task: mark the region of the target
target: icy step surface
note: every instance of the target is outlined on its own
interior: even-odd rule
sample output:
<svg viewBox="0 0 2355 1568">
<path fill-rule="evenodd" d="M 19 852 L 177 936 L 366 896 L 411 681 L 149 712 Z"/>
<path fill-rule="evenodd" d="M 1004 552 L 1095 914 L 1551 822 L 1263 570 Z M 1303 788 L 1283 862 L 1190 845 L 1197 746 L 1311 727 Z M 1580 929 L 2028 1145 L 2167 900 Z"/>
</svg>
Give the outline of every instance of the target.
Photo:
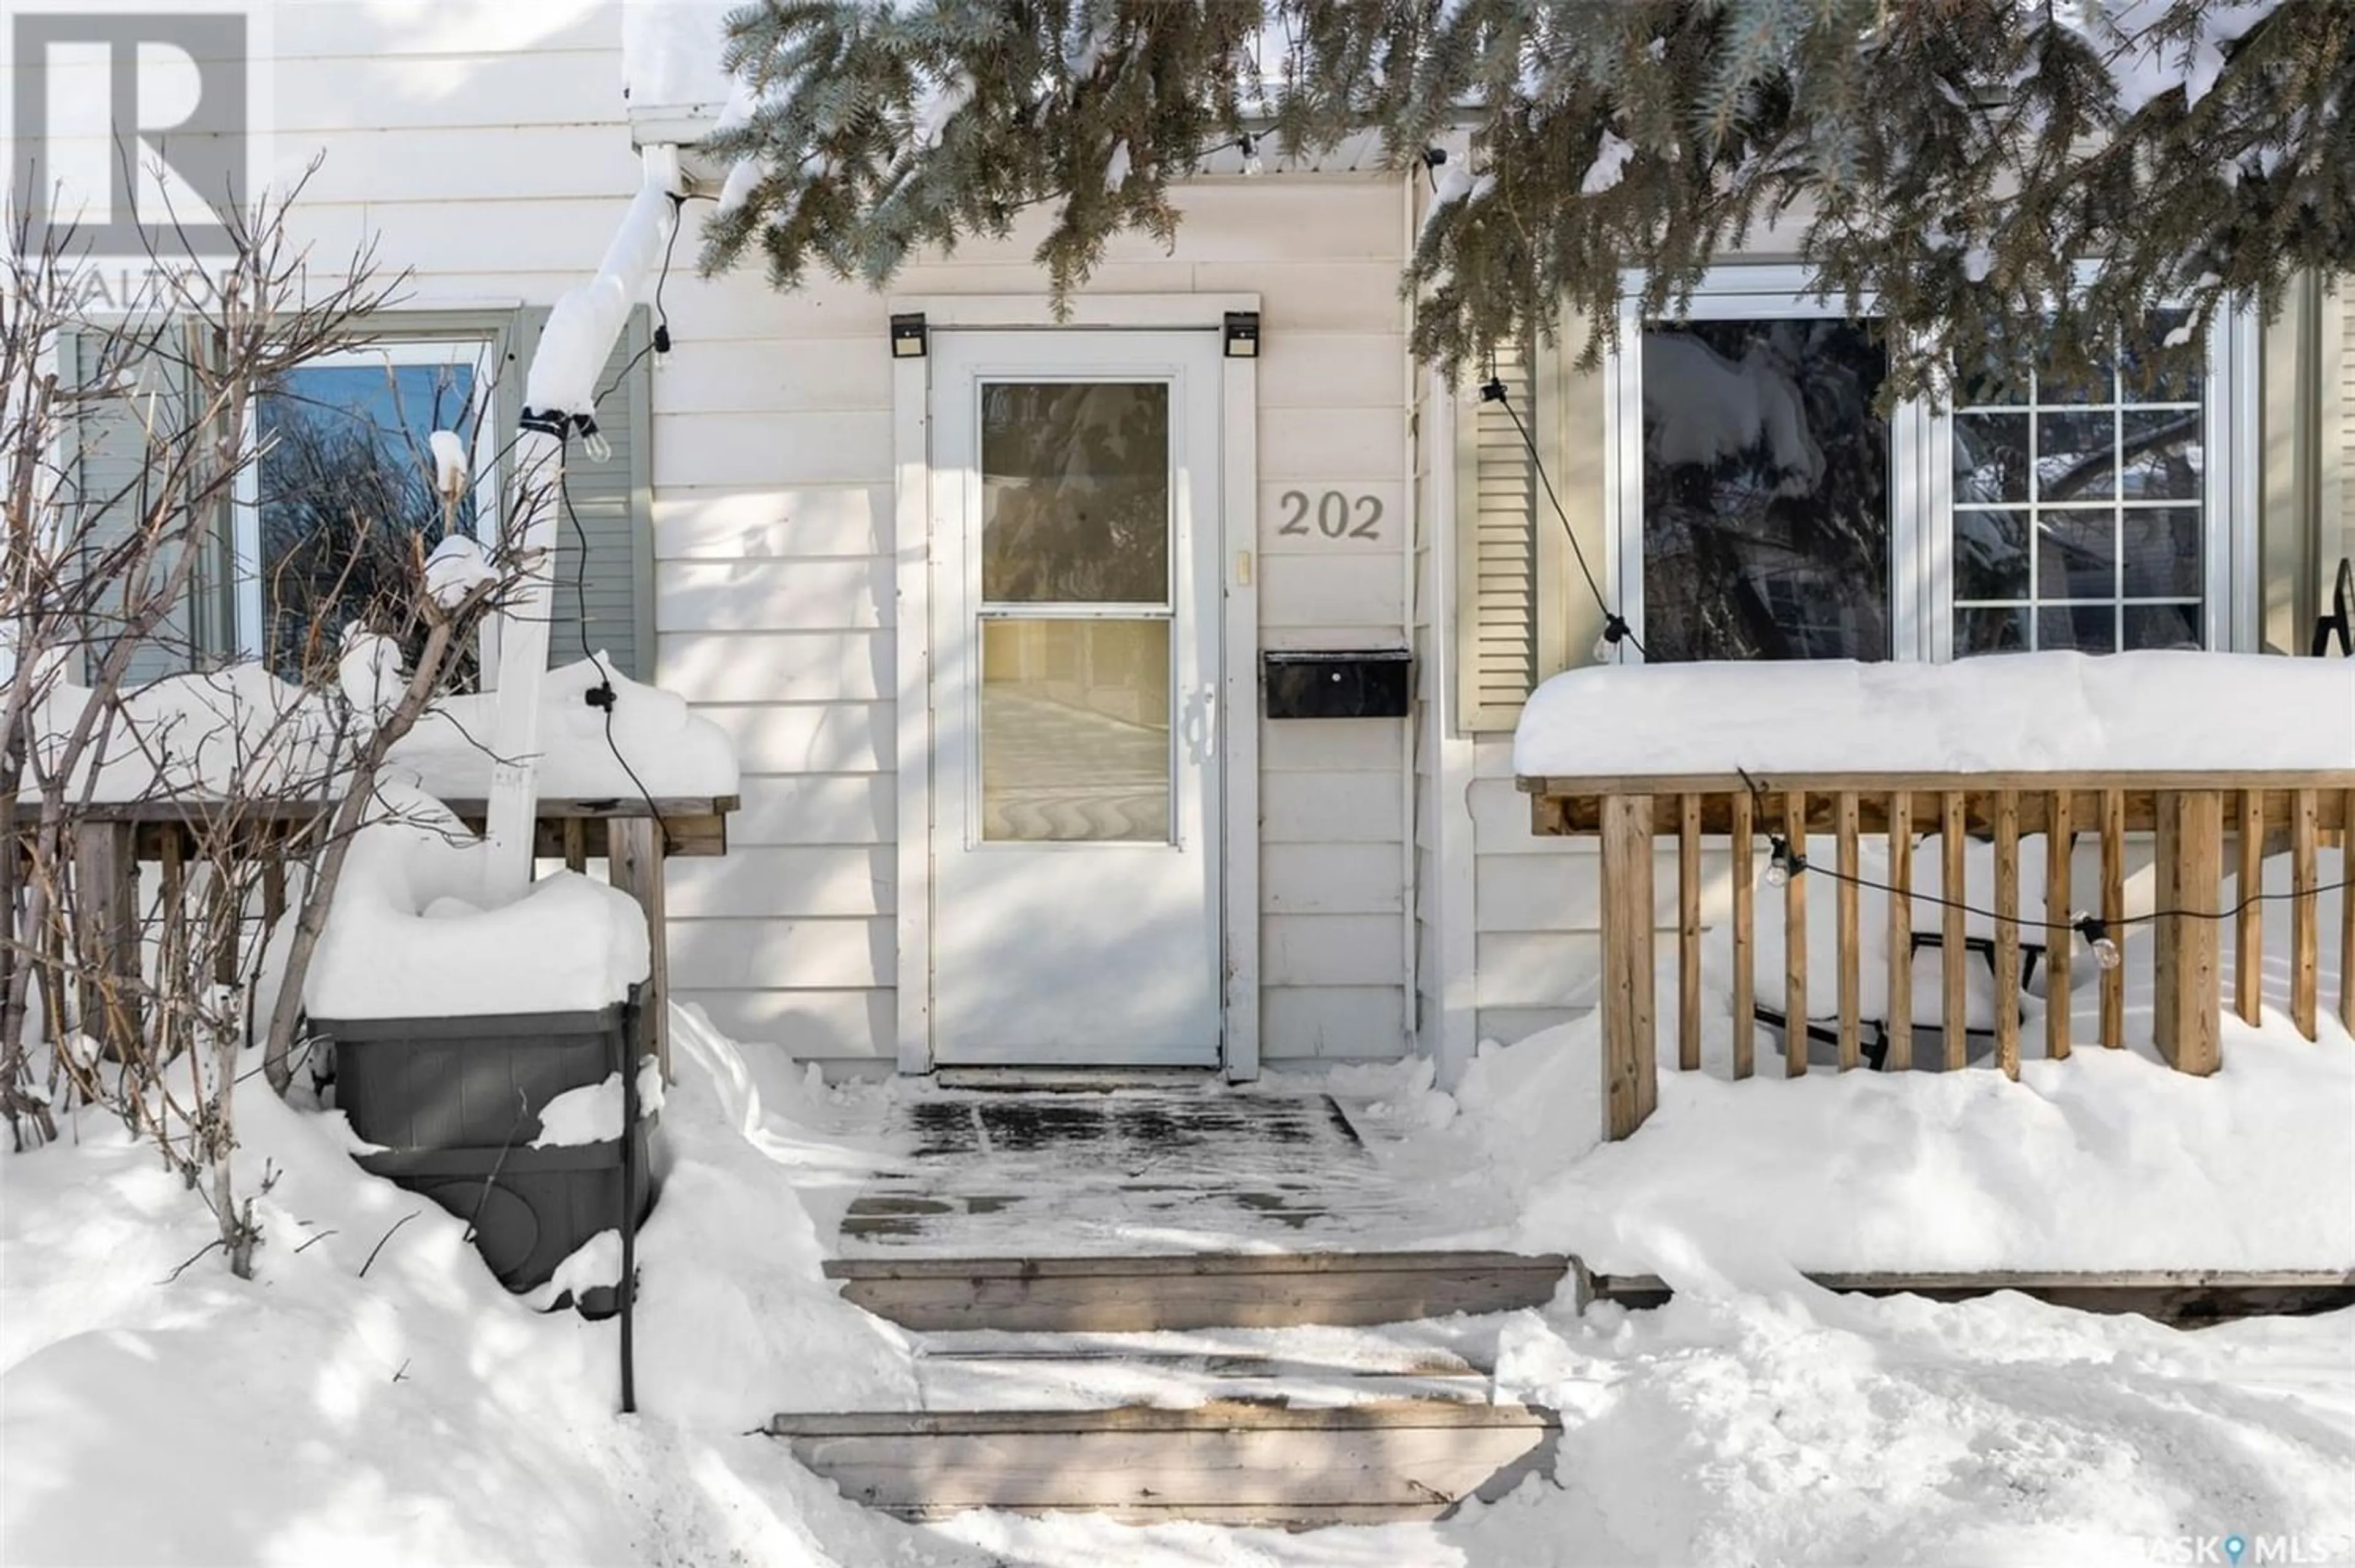
<svg viewBox="0 0 2355 1568">
<path fill-rule="evenodd" d="M 1398 1179 L 1369 1152 L 1345 1106 L 1326 1094 L 1257 1093 L 1209 1084 L 1191 1088 L 1122 1088 L 1098 1092 L 932 1092 L 894 1107 L 892 1130 L 905 1151 L 894 1167 L 871 1179 L 842 1220 L 838 1250 L 843 1257 L 1080 1255 L 1487 1245 L 1494 1238 L 1465 1232 L 1464 1213 Z"/>
</svg>

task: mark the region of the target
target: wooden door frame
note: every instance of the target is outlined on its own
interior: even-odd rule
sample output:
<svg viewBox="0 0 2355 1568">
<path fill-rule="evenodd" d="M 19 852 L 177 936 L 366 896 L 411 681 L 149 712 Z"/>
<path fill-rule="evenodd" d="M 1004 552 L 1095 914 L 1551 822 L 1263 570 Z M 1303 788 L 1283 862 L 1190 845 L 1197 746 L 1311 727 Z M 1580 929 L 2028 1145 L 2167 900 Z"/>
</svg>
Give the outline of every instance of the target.
<svg viewBox="0 0 2355 1568">
<path fill-rule="evenodd" d="M 1220 359 L 1220 592 L 1219 763 L 1212 782 L 1220 791 L 1221 1065 L 1230 1081 L 1259 1076 L 1258 614 L 1256 598 L 1257 358 Z M 933 535 L 943 519 L 929 479 L 930 356 L 895 358 L 893 371 L 897 887 L 895 995 L 897 1064 L 902 1073 L 932 1072 L 932 837 L 934 821 L 932 637 Z M 1256 293 L 1112 295 L 1074 299 L 1060 321 L 1045 295 L 894 296 L 888 303 L 892 315 L 921 314 L 929 330 L 1152 330 L 1220 332 L 1229 312 L 1259 312 Z"/>
</svg>

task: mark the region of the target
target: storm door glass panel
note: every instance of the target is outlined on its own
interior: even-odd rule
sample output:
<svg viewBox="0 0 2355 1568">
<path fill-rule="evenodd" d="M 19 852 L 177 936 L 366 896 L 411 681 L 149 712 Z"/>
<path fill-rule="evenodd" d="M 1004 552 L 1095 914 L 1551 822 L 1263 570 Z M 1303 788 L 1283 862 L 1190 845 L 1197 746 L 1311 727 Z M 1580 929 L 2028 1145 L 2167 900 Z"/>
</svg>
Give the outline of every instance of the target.
<svg viewBox="0 0 2355 1568">
<path fill-rule="evenodd" d="M 1891 432 L 1873 406 L 1888 372 L 1879 324 L 1829 319 L 1733 319 L 1649 324 L 1642 342 L 1643 458 L 1642 486 L 1644 645 L 1648 660 L 1831 658 L 1885 659 L 1891 656 Z"/>
<path fill-rule="evenodd" d="M 1173 485 L 1167 382 L 994 382 L 982 388 L 980 698 L 982 838 L 997 842 L 1171 843 L 1173 835 L 1172 636 Z"/>
<path fill-rule="evenodd" d="M 333 669 L 346 623 L 389 616 L 404 589 L 416 550 L 430 551 L 448 531 L 476 533 L 475 496 L 464 492 L 448 516 L 435 490 L 429 437 L 436 430 L 456 431 L 471 443 L 479 417 L 474 345 L 466 345 L 464 358 L 445 363 L 333 363 L 299 366 L 262 390 L 254 402 L 260 449 L 256 491 L 262 604 L 261 653 L 274 672 L 291 680 Z"/>
<path fill-rule="evenodd" d="M 1954 647 L 1957 655 L 2036 648 L 2105 653 L 2120 649 L 2201 645 L 2204 635 L 2204 400 L 2200 375 L 2154 376 L 2132 352 L 2069 379 L 2040 373 L 2009 382 L 1990 375 L 1966 380 L 1953 421 Z M 2160 314 L 2150 320 L 2154 341 L 2181 325 L 2180 315 Z"/>
<path fill-rule="evenodd" d="M 984 601 L 1004 603 L 1167 603 L 1168 596 L 1170 496 L 1167 384 L 1068 382 L 992 383 L 983 388 L 982 456 L 982 584 Z"/>
<path fill-rule="evenodd" d="M 1007 617 L 983 622 L 981 713 L 983 837 L 990 842 L 1168 842 L 1171 835 L 1170 623 L 1165 619 L 1074 620 Z"/>
</svg>

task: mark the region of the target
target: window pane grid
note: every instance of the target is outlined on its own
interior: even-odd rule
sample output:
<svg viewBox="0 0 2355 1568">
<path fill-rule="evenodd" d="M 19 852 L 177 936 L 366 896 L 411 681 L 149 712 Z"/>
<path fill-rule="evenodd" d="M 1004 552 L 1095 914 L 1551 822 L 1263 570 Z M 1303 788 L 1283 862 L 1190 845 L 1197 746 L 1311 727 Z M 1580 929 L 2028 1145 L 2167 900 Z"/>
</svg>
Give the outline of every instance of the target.
<svg viewBox="0 0 2355 1568">
<path fill-rule="evenodd" d="M 2097 403 L 2049 395 L 2041 376 L 2031 376 L 2019 401 L 1964 401 L 1954 414 L 1954 489 L 1950 510 L 1955 564 L 1953 606 L 1956 654 L 2064 646 L 2094 652 L 2201 641 L 2206 464 L 2204 404 L 2159 392 L 2148 402 L 2136 398 L 2114 364 Z"/>
</svg>

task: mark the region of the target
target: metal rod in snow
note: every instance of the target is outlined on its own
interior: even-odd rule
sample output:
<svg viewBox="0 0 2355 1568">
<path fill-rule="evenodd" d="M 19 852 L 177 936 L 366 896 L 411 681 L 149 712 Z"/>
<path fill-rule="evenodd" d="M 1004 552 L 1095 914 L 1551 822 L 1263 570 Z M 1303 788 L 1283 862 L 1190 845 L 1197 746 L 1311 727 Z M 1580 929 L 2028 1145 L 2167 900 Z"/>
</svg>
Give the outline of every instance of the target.
<svg viewBox="0 0 2355 1568">
<path fill-rule="evenodd" d="M 557 548 L 563 522 L 561 494 L 566 434 L 572 429 L 592 433 L 597 377 L 625 325 L 629 311 L 656 270 L 678 218 L 677 150 L 665 146 L 645 150 L 645 178 L 592 280 L 566 293 L 553 308 L 527 370 L 521 429 L 515 442 L 516 502 L 506 536 L 529 570 L 501 617 L 492 751 L 495 758 L 486 816 L 485 897 L 494 907 L 522 896 L 531 880 L 537 806 L 535 767 L 540 746 L 540 704 L 548 662 Z"/>
</svg>

